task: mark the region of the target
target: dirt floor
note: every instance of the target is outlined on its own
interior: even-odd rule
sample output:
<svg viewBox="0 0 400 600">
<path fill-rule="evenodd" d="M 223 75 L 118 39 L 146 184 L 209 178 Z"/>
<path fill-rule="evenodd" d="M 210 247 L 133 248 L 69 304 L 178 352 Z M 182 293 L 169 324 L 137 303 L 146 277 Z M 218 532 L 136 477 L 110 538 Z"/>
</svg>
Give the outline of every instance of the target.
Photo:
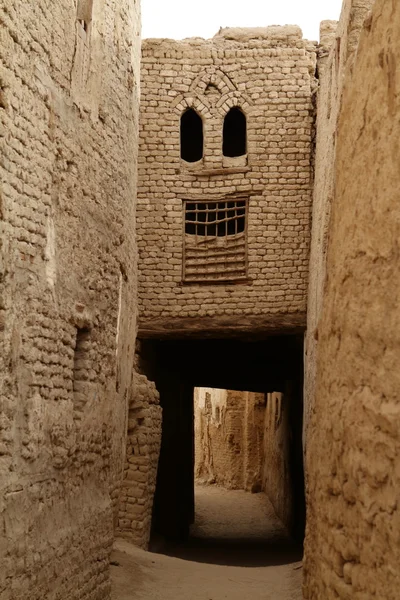
<svg viewBox="0 0 400 600">
<path fill-rule="evenodd" d="M 112 560 L 113 600 L 301 600 L 301 551 L 287 537 L 282 525 L 275 515 L 271 505 L 264 494 L 252 494 L 241 491 L 230 491 L 213 486 L 196 487 L 196 522 L 192 529 L 191 537 L 187 543 L 180 545 L 165 545 L 157 550 L 163 554 L 142 551 L 121 540 L 117 540 Z"/>
</svg>

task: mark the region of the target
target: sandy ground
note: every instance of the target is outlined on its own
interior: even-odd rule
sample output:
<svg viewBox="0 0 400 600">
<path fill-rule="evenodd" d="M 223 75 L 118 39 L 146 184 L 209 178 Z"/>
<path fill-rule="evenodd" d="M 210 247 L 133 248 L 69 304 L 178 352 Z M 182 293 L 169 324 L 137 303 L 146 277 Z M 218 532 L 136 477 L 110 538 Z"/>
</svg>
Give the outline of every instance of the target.
<svg viewBox="0 0 400 600">
<path fill-rule="evenodd" d="M 123 540 L 117 540 L 112 560 L 113 600 L 301 600 L 301 567 L 299 550 L 288 539 L 267 498 L 262 494 L 255 495 L 240 491 L 228 491 L 214 486 L 206 487 L 201 486 L 196 489 L 196 520 L 190 540 L 184 545 L 167 546 L 162 550 L 169 556 L 139 550 Z"/>
</svg>

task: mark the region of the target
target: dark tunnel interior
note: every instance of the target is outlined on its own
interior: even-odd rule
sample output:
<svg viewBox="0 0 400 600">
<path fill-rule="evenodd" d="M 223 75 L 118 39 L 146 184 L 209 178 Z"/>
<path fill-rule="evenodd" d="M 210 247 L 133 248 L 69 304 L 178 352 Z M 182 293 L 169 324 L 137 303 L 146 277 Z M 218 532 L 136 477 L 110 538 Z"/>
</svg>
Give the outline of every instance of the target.
<svg viewBox="0 0 400 600">
<path fill-rule="evenodd" d="M 255 341 L 228 339 L 141 340 L 139 348 L 140 370 L 155 382 L 160 394 L 160 400 L 163 411 L 163 422 L 162 439 L 152 523 L 152 537 L 159 536 L 171 541 L 183 541 L 188 539 L 190 527 L 194 520 L 195 509 L 194 496 L 194 427 L 193 394 L 195 387 L 207 387 L 260 392 L 264 393 L 284 390 L 290 382 L 291 391 L 289 422 L 290 454 L 289 470 L 294 501 L 289 522 L 284 523 L 292 537 L 301 542 L 304 536 L 305 516 L 304 481 L 302 441 L 303 385 L 303 335 L 274 335 Z"/>
</svg>

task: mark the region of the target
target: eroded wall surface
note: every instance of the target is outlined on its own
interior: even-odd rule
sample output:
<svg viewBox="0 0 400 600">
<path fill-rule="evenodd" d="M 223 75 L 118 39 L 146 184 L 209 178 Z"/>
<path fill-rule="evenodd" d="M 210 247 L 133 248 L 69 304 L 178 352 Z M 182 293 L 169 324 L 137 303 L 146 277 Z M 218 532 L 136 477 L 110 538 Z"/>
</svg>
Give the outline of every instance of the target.
<svg viewBox="0 0 400 600">
<path fill-rule="evenodd" d="M 155 493 L 158 462 L 161 443 L 161 434 L 162 412 L 159 403 L 159 395 L 153 382 L 148 381 L 145 376 L 135 373 L 133 387 L 129 403 L 127 444 L 124 476 L 121 487 L 118 526 L 117 531 L 118 535 L 132 541 L 135 545 L 147 549 L 150 537 L 154 493 Z"/>
<path fill-rule="evenodd" d="M 194 396 L 195 428 L 195 478 L 199 484 L 216 484 L 229 489 L 242 489 L 253 492 L 264 492 L 271 502 L 277 515 L 294 536 L 302 539 L 304 535 L 304 487 L 301 445 L 301 419 L 302 409 L 300 385 L 293 380 L 285 383 L 283 392 L 260 393 L 235 391 L 207 388 L 196 388 Z"/>
<path fill-rule="evenodd" d="M 291 425 L 289 419 L 289 395 L 278 392 L 268 394 L 264 422 L 262 488 L 270 499 L 278 516 L 288 526 L 292 519 L 294 497 L 291 480 L 290 450 L 291 438 Z"/>
<path fill-rule="evenodd" d="M 28 2 L 1 0 L 0 19 L 2 24 L 0 85 L 1 153 L 1 250 L 0 467 L 0 594 L 1 598 L 42 600 L 60 598 L 101 600 L 109 597 L 109 556 L 126 444 L 127 404 L 130 392 L 136 328 L 135 212 L 139 49 L 139 8 L 132 0 Z"/>
<path fill-rule="evenodd" d="M 308 519 L 305 552 L 305 598 L 368 600 L 373 598 L 396 599 L 399 594 L 398 568 L 400 557 L 398 534 L 400 529 L 398 456 L 400 451 L 399 428 L 399 346 L 400 314 L 398 308 L 399 271 L 398 266 L 398 245 L 400 226 L 398 203 L 399 175 L 398 165 L 400 130 L 400 83 L 397 66 L 400 59 L 400 8 L 397 2 L 375 0 L 371 17 L 364 25 L 354 66 L 346 75 L 337 135 L 335 178 L 336 185 L 332 208 L 332 218 L 327 261 L 327 278 L 319 335 L 315 413 L 311 422 L 307 454 L 308 480 Z"/>
<path fill-rule="evenodd" d="M 325 20 L 321 23 L 317 65 L 319 84 L 317 99 L 315 170 L 313 197 L 311 240 L 307 308 L 307 329 L 305 341 L 304 423 L 304 444 L 307 444 L 307 431 L 314 404 L 316 371 L 318 348 L 318 327 L 321 316 L 323 297 L 326 275 L 326 260 L 331 208 L 335 185 L 336 135 L 345 74 L 354 59 L 362 26 L 374 0 L 344 0 L 339 22 Z"/>
<path fill-rule="evenodd" d="M 299 27 L 287 27 L 223 30 L 211 40 L 144 40 L 142 54 L 142 90 L 139 162 L 138 241 L 140 256 L 140 333 L 142 337 L 216 333 L 225 335 L 231 331 L 301 330 L 305 329 L 312 187 L 312 165 L 316 45 L 303 39 Z M 245 235 L 216 236 L 213 247 L 204 252 L 206 237 L 199 238 L 184 227 L 184 201 L 192 205 L 209 200 L 209 208 L 219 202 L 247 202 Z M 180 158 L 180 118 L 189 109 L 194 109 L 202 119 L 204 135 L 203 158 L 193 163 Z M 245 154 L 237 157 L 223 156 L 222 140 L 224 117 L 233 107 L 240 107 L 247 120 L 247 145 Z M 242 267 L 235 249 L 235 242 L 245 243 L 247 258 L 240 279 L 229 281 L 229 273 Z M 226 251 L 222 260 L 221 253 L 226 245 Z"/>
<path fill-rule="evenodd" d="M 265 408 L 264 394 L 207 388 L 196 388 L 194 395 L 195 425 L 195 478 L 202 483 L 215 483 L 229 489 L 243 489 L 254 492 L 261 490 L 261 475 L 263 463 L 263 428 Z"/>
</svg>

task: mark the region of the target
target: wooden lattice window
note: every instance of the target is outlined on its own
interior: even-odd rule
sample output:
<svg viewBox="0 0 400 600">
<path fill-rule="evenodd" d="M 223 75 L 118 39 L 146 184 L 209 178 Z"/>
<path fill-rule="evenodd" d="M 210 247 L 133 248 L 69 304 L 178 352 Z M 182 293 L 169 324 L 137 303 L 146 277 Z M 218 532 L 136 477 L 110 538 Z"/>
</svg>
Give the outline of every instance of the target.
<svg viewBox="0 0 400 600">
<path fill-rule="evenodd" d="M 247 215 L 248 199 L 243 197 L 226 200 L 205 200 L 199 201 L 183 200 L 184 222 L 183 271 L 183 282 L 225 282 L 245 280 L 247 276 Z"/>
</svg>

